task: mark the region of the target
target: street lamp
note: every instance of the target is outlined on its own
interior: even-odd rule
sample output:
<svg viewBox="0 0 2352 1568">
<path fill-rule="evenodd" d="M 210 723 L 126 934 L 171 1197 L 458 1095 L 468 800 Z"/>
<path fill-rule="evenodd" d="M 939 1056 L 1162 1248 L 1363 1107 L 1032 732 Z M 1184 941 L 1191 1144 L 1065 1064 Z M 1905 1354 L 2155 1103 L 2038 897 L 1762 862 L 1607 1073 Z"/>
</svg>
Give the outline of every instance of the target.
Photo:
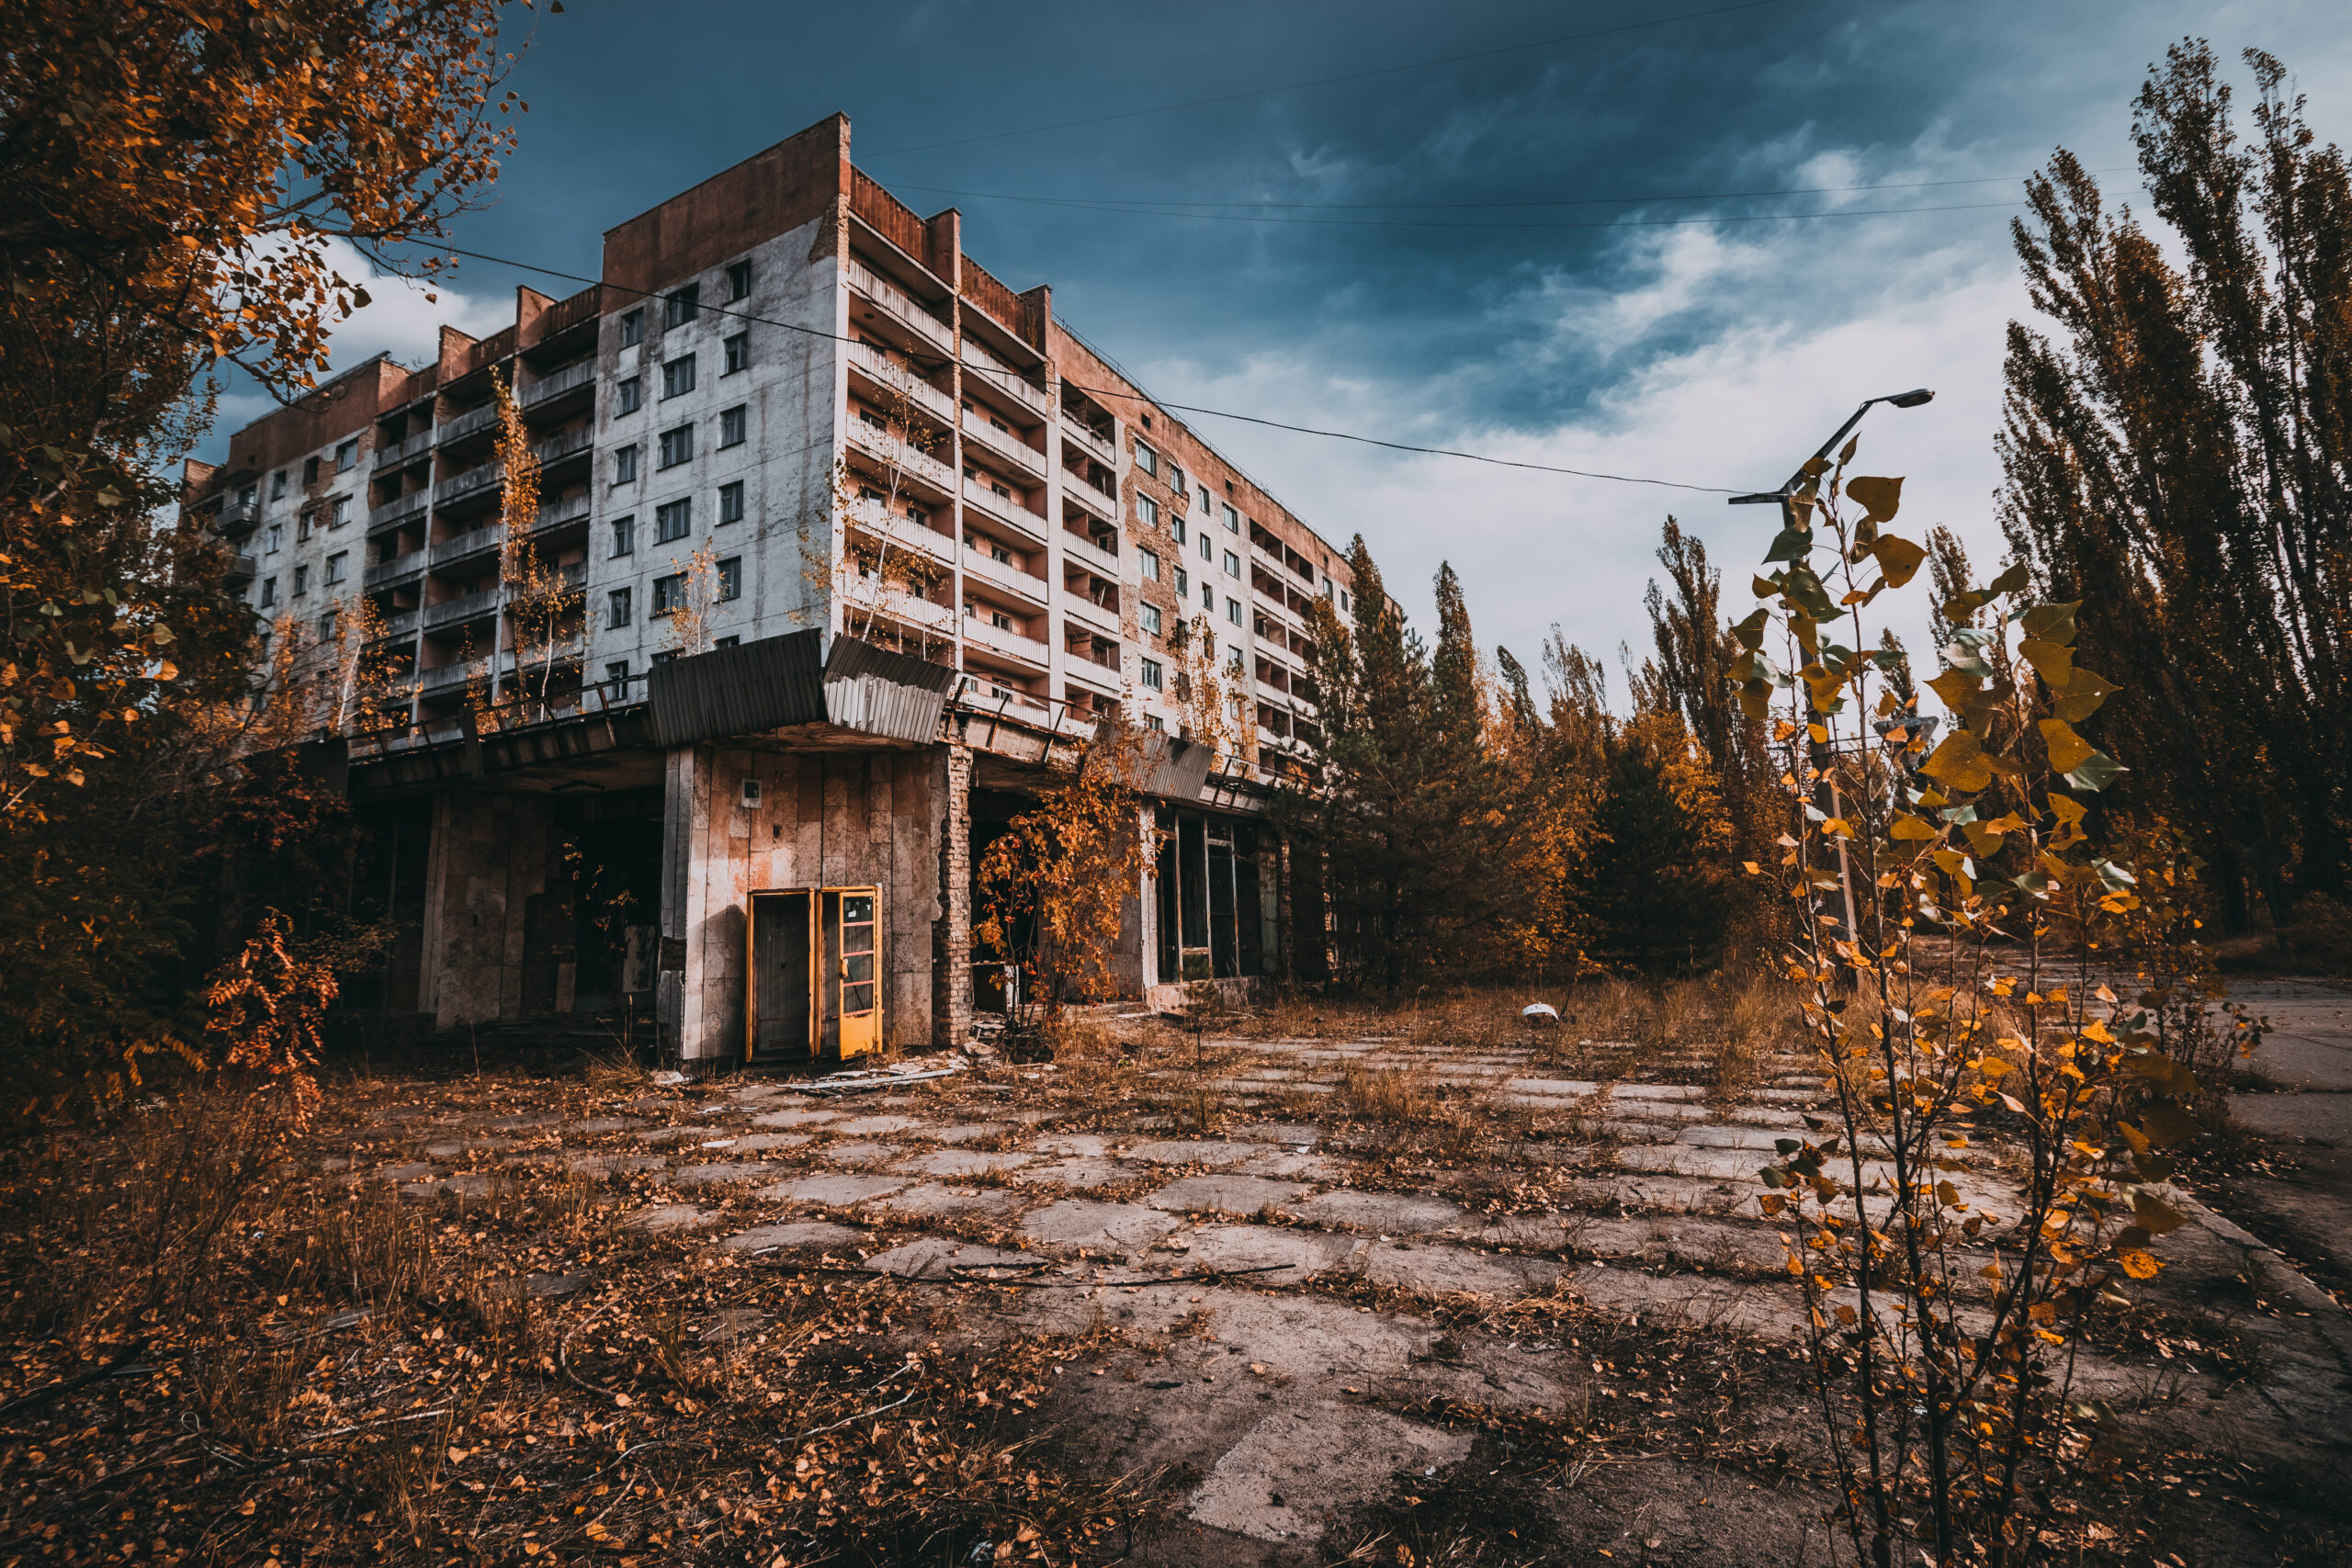
<svg viewBox="0 0 2352 1568">
<path fill-rule="evenodd" d="M 1876 404 L 1883 402 L 1903 409 L 1920 407 L 1933 400 L 1933 391 L 1923 388 L 1867 400 L 1827 438 L 1809 459 L 1774 491 L 1731 496 L 1728 504 L 1778 504 L 1782 512 L 1784 528 L 1794 529 L 1798 522 L 1792 497 L 1806 480 L 1813 465 L 1826 457 Z M 1831 817 L 1840 814 L 1834 785 L 1830 776 L 1830 749 L 1825 741 L 1813 739 L 1808 733 L 1808 763 L 1815 778 L 1815 807 Z M 1845 919 L 1844 927 L 1849 941 L 1859 940 L 1850 875 L 1843 839 L 1839 840 L 1838 850 Z"/>
</svg>

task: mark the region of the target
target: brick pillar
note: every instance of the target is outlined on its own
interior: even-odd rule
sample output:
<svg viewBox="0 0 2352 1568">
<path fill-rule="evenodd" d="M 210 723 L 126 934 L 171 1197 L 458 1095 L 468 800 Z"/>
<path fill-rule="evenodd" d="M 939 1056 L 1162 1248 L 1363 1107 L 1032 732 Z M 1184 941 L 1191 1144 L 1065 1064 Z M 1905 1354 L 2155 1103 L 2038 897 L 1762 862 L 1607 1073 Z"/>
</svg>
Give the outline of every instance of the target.
<svg viewBox="0 0 2352 1568">
<path fill-rule="evenodd" d="M 933 1044 L 946 1046 L 958 1045 L 969 1036 L 973 1015 L 970 959 L 972 935 L 970 814 L 971 751 L 967 745 L 952 741 L 945 749 L 944 817 L 940 855 L 940 918 L 933 969 Z"/>
</svg>

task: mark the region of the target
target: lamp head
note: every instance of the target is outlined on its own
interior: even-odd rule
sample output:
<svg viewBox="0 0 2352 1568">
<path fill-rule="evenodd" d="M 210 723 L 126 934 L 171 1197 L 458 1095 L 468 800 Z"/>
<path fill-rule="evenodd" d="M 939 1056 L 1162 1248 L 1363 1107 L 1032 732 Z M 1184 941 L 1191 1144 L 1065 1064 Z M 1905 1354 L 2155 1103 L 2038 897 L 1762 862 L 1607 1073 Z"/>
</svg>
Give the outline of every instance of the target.
<svg viewBox="0 0 2352 1568">
<path fill-rule="evenodd" d="M 1933 400 L 1933 390 L 1923 388 L 1886 397 L 1881 400 L 1895 407 L 1907 409 L 1923 405 Z"/>
</svg>

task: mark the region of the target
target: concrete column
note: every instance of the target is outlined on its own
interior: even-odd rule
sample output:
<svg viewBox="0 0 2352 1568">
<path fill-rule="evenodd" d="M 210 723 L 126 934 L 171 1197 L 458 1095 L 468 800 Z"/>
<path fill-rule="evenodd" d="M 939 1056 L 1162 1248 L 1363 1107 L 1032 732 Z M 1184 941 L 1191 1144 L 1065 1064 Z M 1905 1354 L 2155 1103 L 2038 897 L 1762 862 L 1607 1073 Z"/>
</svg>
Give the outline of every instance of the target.
<svg viewBox="0 0 2352 1568">
<path fill-rule="evenodd" d="M 1295 987 L 1297 979 L 1295 959 L 1296 944 L 1294 927 L 1292 847 L 1287 834 L 1277 836 L 1275 863 L 1278 912 L 1276 923 L 1278 950 L 1274 970 L 1283 987 L 1286 991 Z"/>
<path fill-rule="evenodd" d="M 944 749 L 944 784 L 940 857 L 939 921 L 933 968 L 933 1044 L 948 1047 L 967 1039 L 974 1016 L 969 958 L 972 939 L 970 812 L 972 757 L 969 746 L 953 741 Z"/>
<path fill-rule="evenodd" d="M 700 866 L 707 821 L 708 757 L 700 748 L 690 746 L 670 750 L 665 758 L 662 892 L 658 922 L 660 938 L 656 993 L 657 1038 L 662 1055 L 691 1073 L 703 1050 L 700 1009 L 694 1003 L 692 936 L 699 928 Z"/>
</svg>

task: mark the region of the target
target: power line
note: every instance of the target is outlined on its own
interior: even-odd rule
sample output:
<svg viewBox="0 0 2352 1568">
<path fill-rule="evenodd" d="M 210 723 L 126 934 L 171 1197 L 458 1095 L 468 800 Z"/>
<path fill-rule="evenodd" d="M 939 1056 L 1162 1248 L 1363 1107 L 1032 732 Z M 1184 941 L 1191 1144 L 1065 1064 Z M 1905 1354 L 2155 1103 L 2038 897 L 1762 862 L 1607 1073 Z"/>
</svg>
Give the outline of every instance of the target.
<svg viewBox="0 0 2352 1568">
<path fill-rule="evenodd" d="M 1734 489 L 1588 470 L 1502 458 L 1474 453 L 1411 445 L 1356 434 L 1303 426 L 1228 411 L 1162 401 L 1137 391 L 1090 387 L 1064 377 L 1064 383 L 1091 396 L 1146 402 L 1157 407 L 1410 453 L 1439 456 L 1489 465 L 1616 482 L 1724 494 L 1737 493 Z M 438 251 L 575 283 L 596 285 L 642 299 L 661 299 L 660 291 L 632 288 L 594 277 L 456 246 L 437 246 Z M 803 324 L 710 305 L 702 309 L 727 319 L 777 327 L 814 339 L 854 344 L 858 339 Z M 934 354 L 910 355 L 990 376 L 1001 374 L 1000 367 Z"/>
<path fill-rule="evenodd" d="M 1781 0 L 1742 0 L 1742 3 L 1415 62 L 1079 118 L 858 154 L 863 160 L 963 146 L 1062 130 L 1090 127 L 1185 109 L 1230 103 L 1292 91 L 1352 82 L 1643 30 L 1689 21 L 1748 11 L 1785 3 Z"/>
<path fill-rule="evenodd" d="M 903 186 L 899 188 L 974 199 L 995 200 L 1120 214 L 1236 223 L 1475 231 L 1577 231 L 1663 226 L 1706 226 L 2018 209 L 2025 204 L 2013 202 L 1919 206 L 1904 209 L 1854 209 L 1800 213 L 1747 214 L 1674 218 L 1559 221 L 1502 221 L 1364 219 L 1317 219 L 1174 210 L 1161 208 L 1131 206 L 1096 200 L 950 190 L 940 187 Z"/>
</svg>

